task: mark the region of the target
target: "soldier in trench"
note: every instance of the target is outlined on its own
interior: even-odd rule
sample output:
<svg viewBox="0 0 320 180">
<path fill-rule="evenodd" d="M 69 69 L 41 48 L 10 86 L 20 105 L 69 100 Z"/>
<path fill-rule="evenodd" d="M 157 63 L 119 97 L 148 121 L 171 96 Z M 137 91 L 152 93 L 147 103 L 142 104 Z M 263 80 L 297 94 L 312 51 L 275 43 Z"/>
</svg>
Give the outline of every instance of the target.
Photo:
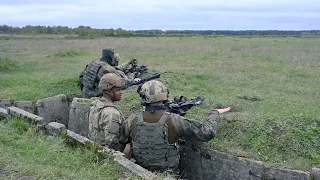
<svg viewBox="0 0 320 180">
<path fill-rule="evenodd" d="M 93 105 L 90 109 L 89 118 L 89 139 L 94 141 L 103 146 L 119 151 L 123 151 L 127 139 L 122 139 L 121 136 L 122 133 L 120 128 L 123 122 L 124 122 L 124 118 L 118 107 L 114 103 L 121 100 L 122 96 L 122 88 L 124 85 L 124 80 L 114 73 L 108 73 L 103 75 L 99 83 L 98 88 L 103 96 L 93 101 Z"/>
<path fill-rule="evenodd" d="M 166 171 L 178 173 L 178 168 L 180 156 L 179 151 L 178 139 L 182 139 L 190 141 L 199 141 L 206 142 L 217 136 L 219 120 L 218 118 L 219 114 L 230 111 L 230 107 L 221 109 L 212 109 L 203 123 L 199 121 L 190 120 L 177 114 L 166 112 L 164 104 L 168 99 L 168 90 L 162 82 L 156 80 L 152 80 L 143 84 L 138 91 L 142 105 L 144 110 L 140 112 L 132 114 L 122 125 L 123 139 L 129 139 L 132 141 L 125 148 L 124 152 L 129 159 L 131 154 L 136 161 L 136 163 L 149 170 L 162 172 Z"/>
</svg>

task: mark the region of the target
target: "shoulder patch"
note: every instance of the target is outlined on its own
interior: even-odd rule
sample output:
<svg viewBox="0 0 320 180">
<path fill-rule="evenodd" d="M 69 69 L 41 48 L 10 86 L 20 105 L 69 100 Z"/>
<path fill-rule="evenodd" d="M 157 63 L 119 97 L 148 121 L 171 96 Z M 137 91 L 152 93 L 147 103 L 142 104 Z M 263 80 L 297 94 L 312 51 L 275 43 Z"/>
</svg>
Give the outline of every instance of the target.
<svg viewBox="0 0 320 180">
<path fill-rule="evenodd" d="M 120 124 L 114 121 L 111 121 L 108 128 L 108 132 L 114 134 L 118 134 L 119 130 Z"/>
</svg>

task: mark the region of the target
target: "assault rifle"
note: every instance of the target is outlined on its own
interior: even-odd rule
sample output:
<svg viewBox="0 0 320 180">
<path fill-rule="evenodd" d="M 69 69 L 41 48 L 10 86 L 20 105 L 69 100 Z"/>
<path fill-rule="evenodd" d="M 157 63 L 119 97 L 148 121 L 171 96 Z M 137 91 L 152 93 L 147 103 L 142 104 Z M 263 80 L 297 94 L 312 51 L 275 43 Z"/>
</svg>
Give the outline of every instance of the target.
<svg viewBox="0 0 320 180">
<path fill-rule="evenodd" d="M 174 100 L 165 104 L 167 110 L 170 112 L 178 114 L 182 116 L 184 116 L 189 109 L 195 105 L 197 105 L 201 104 L 204 100 L 205 99 L 198 96 L 197 97 L 192 99 L 188 101 L 186 97 L 184 96 L 180 96 L 179 98 L 175 97 Z"/>
<path fill-rule="evenodd" d="M 123 89 L 126 89 L 134 85 L 141 85 L 148 81 L 152 80 L 153 79 L 160 78 L 160 74 L 158 73 L 154 73 L 156 74 L 152 74 L 152 75 L 145 78 L 143 78 L 139 81 L 132 81 L 126 84 Z"/>
<path fill-rule="evenodd" d="M 125 74 L 130 73 L 135 73 L 137 77 L 138 76 L 139 76 L 143 74 L 148 73 L 148 70 L 147 65 L 137 66 L 138 65 L 134 65 L 130 68 L 126 69 L 124 69 L 124 72 Z"/>
<path fill-rule="evenodd" d="M 141 75 L 145 73 L 148 73 L 148 70 L 147 65 L 138 66 L 137 63 L 137 59 L 134 58 L 130 61 L 132 61 L 131 68 L 122 69 L 122 70 L 125 74 L 130 73 L 134 73 L 135 75 L 135 77 L 139 77 Z"/>
</svg>

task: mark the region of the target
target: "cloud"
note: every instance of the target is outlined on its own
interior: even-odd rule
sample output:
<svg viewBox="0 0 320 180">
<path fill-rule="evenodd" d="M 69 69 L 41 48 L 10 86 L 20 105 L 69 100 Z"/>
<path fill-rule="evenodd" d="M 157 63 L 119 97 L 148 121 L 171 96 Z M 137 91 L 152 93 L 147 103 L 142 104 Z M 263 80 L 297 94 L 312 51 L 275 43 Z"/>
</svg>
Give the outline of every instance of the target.
<svg viewBox="0 0 320 180">
<path fill-rule="evenodd" d="M 18 26 L 31 25 L 66 25 L 72 27 L 76 27 L 80 25 L 86 25 L 98 28 L 116 28 L 120 27 L 126 29 L 236 29 L 319 29 L 320 13 L 320 1 L 308 0 L 300 1 L 302 0 L 263 0 L 259 1 L 255 0 L 195 0 L 160 0 L 156 1 L 144 0 L 127 1 L 123 0 L 112 1 L 108 0 L 104 1 L 96 0 L 87 1 L 81 0 L 70 0 L 66 1 L 60 0 L 51 1 L 29 0 L 27 4 L 24 0 L 3 0 L 0 4 L 0 11 L 1 23 Z"/>
<path fill-rule="evenodd" d="M 75 5 L 69 4 L 30 4 L 26 5 L 14 5 L 16 6 L 4 5 L 0 6 L 0 15 L 2 18 L 2 20 L 11 21 L 26 21 L 51 20 L 63 18 L 76 17 L 81 15 L 81 13 L 85 12 L 85 9 L 81 7 Z"/>
</svg>

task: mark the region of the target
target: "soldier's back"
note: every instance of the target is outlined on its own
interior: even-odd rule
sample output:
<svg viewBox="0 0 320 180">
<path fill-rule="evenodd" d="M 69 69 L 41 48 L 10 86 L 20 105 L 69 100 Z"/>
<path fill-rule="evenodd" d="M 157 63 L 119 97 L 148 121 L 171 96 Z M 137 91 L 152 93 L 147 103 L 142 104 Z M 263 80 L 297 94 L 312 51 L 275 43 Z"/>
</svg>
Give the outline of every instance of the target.
<svg viewBox="0 0 320 180">
<path fill-rule="evenodd" d="M 119 128 L 123 120 L 120 112 L 117 108 L 113 103 L 102 98 L 100 98 L 100 99 L 94 102 L 93 105 L 90 110 L 89 119 L 89 138 L 104 146 L 105 145 L 109 147 L 114 148 L 116 148 L 112 146 L 117 146 L 117 142 L 119 142 Z"/>
</svg>

